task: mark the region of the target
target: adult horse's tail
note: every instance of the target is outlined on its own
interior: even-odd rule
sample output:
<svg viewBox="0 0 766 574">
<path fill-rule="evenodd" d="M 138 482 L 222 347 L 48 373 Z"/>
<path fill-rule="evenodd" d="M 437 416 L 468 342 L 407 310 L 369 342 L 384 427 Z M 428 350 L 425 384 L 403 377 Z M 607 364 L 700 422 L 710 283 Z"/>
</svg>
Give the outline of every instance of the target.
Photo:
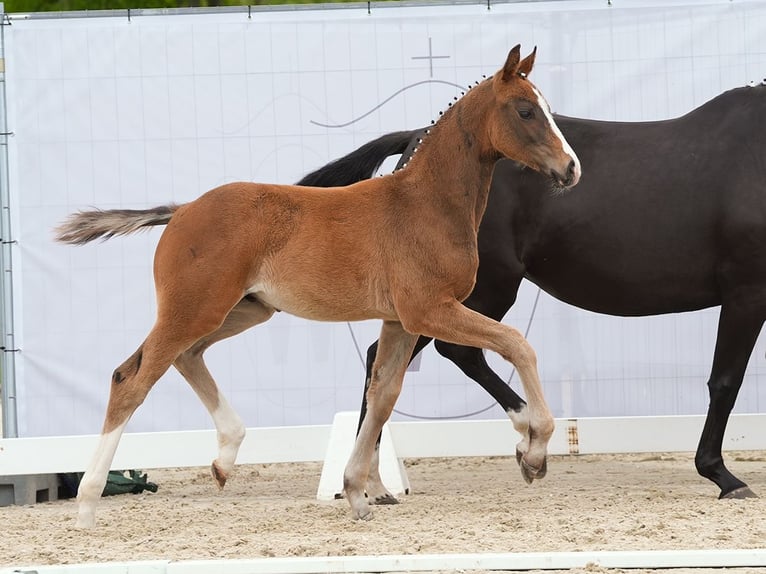
<svg viewBox="0 0 766 574">
<path fill-rule="evenodd" d="M 55 230 L 55 237 L 57 241 L 73 244 L 84 244 L 99 238 L 106 240 L 114 236 L 130 234 L 150 226 L 166 225 L 179 206 L 173 204 L 144 210 L 123 210 L 119 209 L 82 211 L 72 214 L 60 225 Z"/>
<path fill-rule="evenodd" d="M 404 153 L 414 136 L 419 130 L 389 133 L 365 144 L 356 150 L 334 161 L 303 177 L 297 184 L 304 186 L 326 187 L 347 186 L 362 180 L 371 178 L 388 156 Z"/>
<path fill-rule="evenodd" d="M 114 236 L 130 234 L 149 227 L 167 224 L 179 206 L 175 205 L 167 205 L 144 210 L 102 210 L 80 211 L 69 216 L 55 231 L 55 239 L 61 242 L 81 245 L 97 239 L 105 240 Z M 362 146 L 358 149 L 324 166 L 302 178 L 296 185 L 322 187 L 332 187 L 345 186 L 372 177 L 388 156 L 404 153 L 417 130 L 394 132 L 380 137 Z"/>
</svg>

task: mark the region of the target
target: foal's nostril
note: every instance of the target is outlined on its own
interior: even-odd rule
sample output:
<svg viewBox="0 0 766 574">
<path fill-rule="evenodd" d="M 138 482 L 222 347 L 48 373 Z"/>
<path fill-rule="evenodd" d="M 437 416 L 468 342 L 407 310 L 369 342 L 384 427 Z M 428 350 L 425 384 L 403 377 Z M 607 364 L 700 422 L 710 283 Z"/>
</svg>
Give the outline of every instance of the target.
<svg viewBox="0 0 766 574">
<path fill-rule="evenodd" d="M 564 173 L 552 169 L 550 174 L 552 179 L 562 186 L 567 187 L 571 185 L 574 180 L 575 176 L 575 165 L 574 161 L 570 161 Z"/>
<path fill-rule="evenodd" d="M 576 175 L 576 164 L 574 160 L 570 160 L 565 173 L 563 176 L 556 174 L 555 178 L 559 183 L 565 187 L 568 187 L 572 185 L 575 179 Z"/>
</svg>

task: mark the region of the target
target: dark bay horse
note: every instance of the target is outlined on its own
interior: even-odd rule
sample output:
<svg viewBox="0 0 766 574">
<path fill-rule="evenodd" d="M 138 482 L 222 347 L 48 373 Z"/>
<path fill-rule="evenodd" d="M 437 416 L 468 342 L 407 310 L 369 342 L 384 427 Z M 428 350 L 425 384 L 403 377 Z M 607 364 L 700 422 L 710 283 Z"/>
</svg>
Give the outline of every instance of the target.
<svg viewBox="0 0 766 574">
<path fill-rule="evenodd" d="M 720 498 L 744 498 L 755 494 L 726 468 L 721 451 L 724 432 L 755 343 L 766 316 L 766 85 L 730 90 L 681 117 L 665 121 L 630 123 L 597 121 L 557 116 L 557 123 L 582 160 L 583 176 L 576 193 L 555 196 L 547 179 L 513 161 L 501 161 L 495 169 L 487 211 L 480 228 L 478 245 L 480 260 L 476 286 L 464 305 L 500 321 L 515 302 L 521 278 L 527 278 L 555 297 L 583 309 L 617 316 L 641 316 L 690 311 L 721 305 L 716 347 L 708 386 L 711 401 L 695 458 L 697 471 L 720 487 Z M 388 154 L 404 152 L 403 162 L 421 132 L 391 133 L 303 178 L 304 185 L 321 176 L 326 185 L 369 177 Z M 513 419 L 526 403 L 489 368 L 480 349 L 437 340 L 435 348 L 491 394 Z M 378 503 L 395 503 L 372 469 L 370 490 Z M 377 347 L 369 348 L 367 381 Z M 415 354 L 432 339 L 420 337 Z"/>
<path fill-rule="evenodd" d="M 365 492 L 377 438 L 395 403 L 418 335 L 494 350 L 514 365 L 519 373 L 529 404 L 515 424 L 524 437 L 518 447 L 522 473 L 527 482 L 545 475 L 547 446 L 554 424 L 540 385 L 534 351 L 519 332 L 461 305 L 474 287 L 478 265 L 477 236 L 496 162 L 506 156 L 542 172 L 560 187 L 574 186 L 580 178 L 580 162 L 554 123 L 546 100 L 527 78 L 533 67 L 535 51 L 522 60 L 516 45 L 497 74 L 478 85 L 456 102 L 430 130 L 406 168 L 388 176 L 333 189 L 235 182 L 221 186 L 182 206 L 170 205 L 144 210 L 98 210 L 76 213 L 57 229 L 57 240 L 75 244 L 131 233 L 149 226 L 166 225 L 153 260 L 158 313 L 155 325 L 138 350 L 114 371 L 100 443 L 79 487 L 78 527 L 94 526 L 96 507 L 125 424 L 161 375 L 173 364 L 211 412 L 218 435 L 219 455 L 212 465 L 213 475 L 221 488 L 232 470 L 245 430 L 242 421 L 225 400 L 203 362 L 203 352 L 213 344 L 263 322 L 280 310 L 310 319 L 330 321 L 382 319 L 383 325 L 367 395 L 369 408 L 344 474 L 344 488 L 355 519 L 372 516 Z"/>
</svg>

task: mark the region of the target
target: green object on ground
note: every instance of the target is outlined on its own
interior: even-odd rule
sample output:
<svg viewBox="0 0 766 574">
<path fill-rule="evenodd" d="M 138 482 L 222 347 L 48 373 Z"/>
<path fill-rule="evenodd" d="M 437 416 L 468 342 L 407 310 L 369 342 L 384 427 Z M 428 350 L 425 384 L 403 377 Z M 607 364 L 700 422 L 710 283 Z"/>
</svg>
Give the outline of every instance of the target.
<svg viewBox="0 0 766 574">
<path fill-rule="evenodd" d="M 146 490 L 152 492 L 156 492 L 158 488 L 157 484 L 147 481 L 147 474 L 139 470 L 117 471 L 113 470 L 108 473 L 106 484 L 101 496 L 108 496 L 131 493 L 138 494 Z M 63 488 L 67 491 L 62 497 L 65 497 L 68 492 L 70 498 L 76 496 L 79 485 L 84 473 L 64 473 L 58 475 Z"/>
<path fill-rule="evenodd" d="M 138 494 L 146 490 L 153 492 L 157 492 L 158 486 L 154 483 L 148 482 L 146 473 L 142 474 L 140 470 L 131 470 L 127 471 L 110 471 L 107 480 L 102 496 L 106 496 L 129 493 Z"/>
</svg>

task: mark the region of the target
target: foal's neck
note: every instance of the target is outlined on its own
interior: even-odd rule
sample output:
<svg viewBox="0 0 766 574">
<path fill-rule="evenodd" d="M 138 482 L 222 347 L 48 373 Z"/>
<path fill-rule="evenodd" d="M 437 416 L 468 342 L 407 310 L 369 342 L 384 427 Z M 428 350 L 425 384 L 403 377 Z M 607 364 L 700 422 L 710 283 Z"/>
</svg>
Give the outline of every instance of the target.
<svg viewBox="0 0 766 574">
<path fill-rule="evenodd" d="M 416 188 L 434 199 L 439 198 L 438 204 L 470 217 L 473 225 L 476 230 L 486 207 L 492 172 L 500 156 L 490 144 L 488 124 L 494 96 L 490 79 L 486 80 L 471 90 L 447 110 L 442 116 L 428 131 L 408 162 L 401 175 L 415 184 Z"/>
</svg>

